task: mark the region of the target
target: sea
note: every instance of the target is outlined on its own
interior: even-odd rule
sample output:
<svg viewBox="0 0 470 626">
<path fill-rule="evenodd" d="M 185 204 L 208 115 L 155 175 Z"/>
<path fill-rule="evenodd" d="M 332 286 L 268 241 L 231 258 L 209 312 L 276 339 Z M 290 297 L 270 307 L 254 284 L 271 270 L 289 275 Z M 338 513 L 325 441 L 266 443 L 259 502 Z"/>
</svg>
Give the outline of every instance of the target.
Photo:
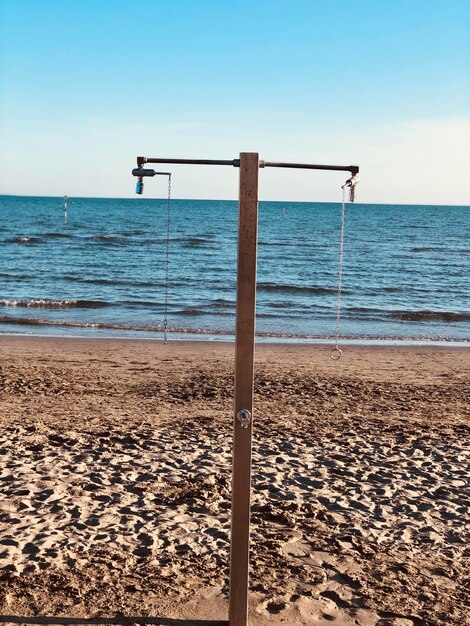
<svg viewBox="0 0 470 626">
<path fill-rule="evenodd" d="M 0 334 L 102 337 L 163 338 L 166 325 L 168 339 L 234 340 L 235 321 L 238 207 L 237 201 L 172 199 L 169 220 L 167 199 L 68 198 L 66 224 L 63 198 L 0 196 Z M 470 206 L 399 205 L 347 203 L 345 210 L 345 224 L 339 335 L 342 343 L 470 344 Z M 336 329 L 341 216 L 341 203 L 260 202 L 259 209 L 256 340 L 268 342 L 334 342 Z"/>
</svg>

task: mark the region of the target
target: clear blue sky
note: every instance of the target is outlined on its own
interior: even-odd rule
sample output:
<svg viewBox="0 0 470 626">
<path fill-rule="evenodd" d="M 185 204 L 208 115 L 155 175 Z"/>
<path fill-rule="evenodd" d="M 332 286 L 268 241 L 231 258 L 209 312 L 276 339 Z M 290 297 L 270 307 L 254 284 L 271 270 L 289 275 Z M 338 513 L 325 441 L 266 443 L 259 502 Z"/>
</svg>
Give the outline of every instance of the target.
<svg viewBox="0 0 470 626">
<path fill-rule="evenodd" d="M 129 174 L 137 155 L 200 158 L 235 158 L 240 151 L 259 151 L 262 159 L 357 164 L 361 166 L 360 202 L 470 204 L 470 2 L 466 0 L 358 0 L 354 2 L 315 0 L 142 0 L 138 2 L 119 0 L 0 0 L 0 193 L 85 196 L 132 196 L 134 184 Z M 337 200 L 343 174 L 272 171 L 261 172 L 261 198 L 287 200 Z M 236 198 L 238 176 L 229 168 L 173 168 L 176 197 Z M 161 193 L 156 179 L 146 184 L 149 194 Z"/>
</svg>

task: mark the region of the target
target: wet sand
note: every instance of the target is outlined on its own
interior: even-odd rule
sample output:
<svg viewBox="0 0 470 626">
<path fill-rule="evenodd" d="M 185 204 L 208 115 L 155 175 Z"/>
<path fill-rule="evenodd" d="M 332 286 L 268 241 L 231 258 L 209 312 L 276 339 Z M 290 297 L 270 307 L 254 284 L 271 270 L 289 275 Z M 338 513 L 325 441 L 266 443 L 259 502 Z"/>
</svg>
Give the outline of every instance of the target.
<svg viewBox="0 0 470 626">
<path fill-rule="evenodd" d="M 233 375 L 233 345 L 212 343 L 93 340 L 2 337 L 0 341 L 0 616 L 133 617 L 150 617 L 189 620 L 225 620 L 227 616 Z M 341 362 L 332 362 L 327 346 L 257 346 L 255 389 L 250 624 L 396 626 L 469 624 L 468 567 L 470 351 L 464 349 L 346 347 Z"/>
</svg>

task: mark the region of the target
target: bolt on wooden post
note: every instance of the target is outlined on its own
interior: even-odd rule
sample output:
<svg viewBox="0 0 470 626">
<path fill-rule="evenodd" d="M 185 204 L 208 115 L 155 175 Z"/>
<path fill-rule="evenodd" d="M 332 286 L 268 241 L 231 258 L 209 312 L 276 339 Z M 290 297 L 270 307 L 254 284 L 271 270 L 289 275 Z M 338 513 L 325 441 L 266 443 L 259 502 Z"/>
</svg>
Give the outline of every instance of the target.
<svg viewBox="0 0 470 626">
<path fill-rule="evenodd" d="M 232 513 L 231 527 L 230 580 L 230 593 L 229 622 L 230 626 L 246 626 L 248 617 L 249 551 L 252 437 L 253 417 L 253 392 L 256 296 L 257 227 L 258 219 L 258 181 L 259 155 L 255 153 L 240 153 L 240 164 L 239 222 L 238 235 L 236 338 L 235 371 L 235 399 L 233 429 Z"/>
</svg>

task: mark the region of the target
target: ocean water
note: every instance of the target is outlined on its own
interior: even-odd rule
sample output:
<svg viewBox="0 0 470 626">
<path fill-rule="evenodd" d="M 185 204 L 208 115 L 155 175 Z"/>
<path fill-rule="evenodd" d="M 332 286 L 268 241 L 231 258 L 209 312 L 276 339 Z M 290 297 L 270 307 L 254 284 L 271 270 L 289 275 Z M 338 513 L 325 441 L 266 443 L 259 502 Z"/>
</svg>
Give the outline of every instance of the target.
<svg viewBox="0 0 470 626">
<path fill-rule="evenodd" d="M 165 304 L 167 203 L 165 199 L 106 199 L 76 198 L 68 207 L 68 223 L 64 225 L 64 211 L 62 198 L 0 196 L 0 333 L 161 337 Z M 341 336 L 348 340 L 457 341 L 470 341 L 470 207 L 347 204 L 346 209 L 341 325 Z M 276 341 L 293 340 L 327 340 L 335 334 L 341 206 L 333 203 L 261 202 L 259 209 L 257 328 L 258 337 Z M 233 337 L 235 325 L 237 230 L 237 201 L 172 200 L 169 247 L 168 336 L 213 339 Z"/>
</svg>

